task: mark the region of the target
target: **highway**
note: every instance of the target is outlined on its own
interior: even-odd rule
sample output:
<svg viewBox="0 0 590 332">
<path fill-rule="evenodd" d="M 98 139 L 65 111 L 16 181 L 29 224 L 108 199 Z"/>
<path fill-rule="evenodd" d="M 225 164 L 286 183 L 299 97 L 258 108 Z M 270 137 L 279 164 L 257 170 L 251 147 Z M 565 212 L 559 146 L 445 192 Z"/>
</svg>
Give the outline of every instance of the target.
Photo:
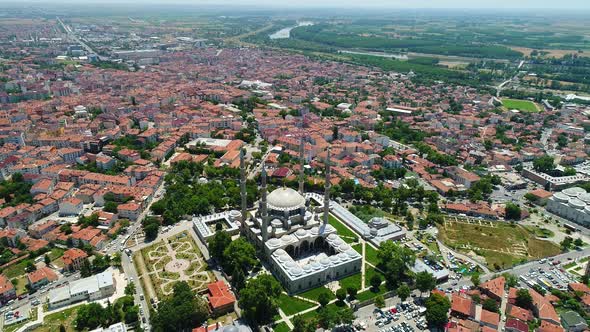
<svg viewBox="0 0 590 332">
<path fill-rule="evenodd" d="M 67 25 L 58 17 L 56 17 L 56 18 L 58 22 L 65 31 L 68 36 L 69 37 L 82 46 L 89 54 L 93 54 L 97 56 L 100 61 L 106 61 L 110 60 L 110 58 L 102 56 L 97 53 L 80 38 L 75 34 L 71 28 Z"/>
</svg>

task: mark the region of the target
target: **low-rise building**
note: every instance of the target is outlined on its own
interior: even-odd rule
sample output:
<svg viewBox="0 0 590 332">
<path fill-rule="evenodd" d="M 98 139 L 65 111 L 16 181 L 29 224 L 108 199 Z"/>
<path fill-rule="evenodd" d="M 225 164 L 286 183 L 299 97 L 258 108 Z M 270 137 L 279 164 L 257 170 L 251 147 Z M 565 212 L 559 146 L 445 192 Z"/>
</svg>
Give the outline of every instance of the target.
<svg viewBox="0 0 590 332">
<path fill-rule="evenodd" d="M 0 304 L 4 304 L 7 302 L 16 298 L 16 289 L 8 278 L 2 274 L 0 274 Z"/>
<path fill-rule="evenodd" d="M 37 289 L 52 282 L 57 280 L 59 278 L 54 271 L 47 267 L 43 267 L 36 270 L 27 274 L 27 282 L 31 289 Z"/>
<path fill-rule="evenodd" d="M 89 258 L 86 252 L 80 249 L 76 248 L 71 248 L 64 252 L 62 258 L 64 265 L 64 271 L 72 271 L 79 270 L 84 259 Z"/>
<path fill-rule="evenodd" d="M 54 309 L 74 303 L 86 300 L 92 301 L 111 296 L 115 291 L 115 280 L 113 277 L 112 271 L 108 270 L 99 274 L 70 282 L 69 284 L 58 288 L 52 289 L 49 294 L 49 308 Z"/>
</svg>

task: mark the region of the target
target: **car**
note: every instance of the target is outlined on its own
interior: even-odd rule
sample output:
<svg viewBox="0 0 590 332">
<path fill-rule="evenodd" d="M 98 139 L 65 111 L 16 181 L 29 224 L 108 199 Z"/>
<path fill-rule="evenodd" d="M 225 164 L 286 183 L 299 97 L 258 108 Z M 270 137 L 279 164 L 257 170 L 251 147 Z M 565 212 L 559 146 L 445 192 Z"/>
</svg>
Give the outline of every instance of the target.
<svg viewBox="0 0 590 332">
<path fill-rule="evenodd" d="M 140 294 L 140 300 L 144 300 L 144 295 L 142 294 Z"/>
</svg>

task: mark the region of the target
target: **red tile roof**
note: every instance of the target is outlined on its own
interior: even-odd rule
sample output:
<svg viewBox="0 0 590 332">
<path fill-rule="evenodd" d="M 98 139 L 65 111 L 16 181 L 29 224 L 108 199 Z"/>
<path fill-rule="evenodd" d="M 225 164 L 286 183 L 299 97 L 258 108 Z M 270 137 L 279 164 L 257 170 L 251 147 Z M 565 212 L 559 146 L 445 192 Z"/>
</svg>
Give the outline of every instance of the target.
<svg viewBox="0 0 590 332">
<path fill-rule="evenodd" d="M 209 294 L 207 296 L 213 310 L 224 307 L 231 304 L 235 303 L 235 297 L 231 292 L 228 287 L 223 281 L 219 280 L 219 281 L 212 283 L 208 285 Z"/>
</svg>

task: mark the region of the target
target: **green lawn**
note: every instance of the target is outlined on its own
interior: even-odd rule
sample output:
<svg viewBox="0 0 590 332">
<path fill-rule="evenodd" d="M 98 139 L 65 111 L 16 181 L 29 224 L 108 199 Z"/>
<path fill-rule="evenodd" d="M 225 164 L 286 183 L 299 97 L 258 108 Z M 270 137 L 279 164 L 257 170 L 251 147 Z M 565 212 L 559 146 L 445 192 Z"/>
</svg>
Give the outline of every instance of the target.
<svg viewBox="0 0 590 332">
<path fill-rule="evenodd" d="M 365 257 L 366 261 L 376 266 L 378 265 L 380 261 L 377 256 L 378 250 L 376 249 L 371 245 L 367 243 L 366 242 L 365 249 Z"/>
<path fill-rule="evenodd" d="M 375 297 L 383 294 L 387 291 L 385 286 L 386 285 L 382 284 L 379 289 L 378 291 L 371 289 L 358 293 L 356 298 L 361 302 L 366 301 Z"/>
<path fill-rule="evenodd" d="M 357 273 L 342 279 L 339 282 L 341 287 L 345 289 L 349 287 L 354 287 L 358 290 L 362 289 L 361 288 L 362 281 L 362 277 L 361 272 Z"/>
<path fill-rule="evenodd" d="M 11 279 L 25 274 L 25 270 L 28 259 L 25 259 L 21 261 L 8 267 L 1 272 L 9 279 Z"/>
<path fill-rule="evenodd" d="M 297 313 L 313 307 L 316 305 L 312 303 L 294 297 L 290 297 L 289 295 L 282 293 L 279 298 L 279 306 L 286 315 L 289 316 L 293 315 Z"/>
<path fill-rule="evenodd" d="M 290 330 L 288 326 L 285 322 L 282 322 L 273 327 L 273 330 L 276 332 L 289 332 Z"/>
<path fill-rule="evenodd" d="M 321 293 L 327 293 L 330 299 L 331 300 L 336 298 L 335 295 L 332 291 L 327 288 L 323 286 L 322 286 L 307 291 L 296 295 L 315 301 L 318 301 L 318 298 Z"/>
<path fill-rule="evenodd" d="M 536 105 L 532 102 L 527 100 L 505 99 L 502 99 L 502 103 L 505 108 L 509 110 L 511 110 L 515 109 L 521 111 L 534 113 L 539 112 L 539 110 Z"/>
<path fill-rule="evenodd" d="M 329 218 L 329 224 L 333 226 L 337 231 L 339 236 L 343 236 L 342 239 L 349 243 L 352 243 L 357 241 L 358 239 L 357 235 L 352 231 L 344 225 L 332 215 L 330 213 Z"/>
<path fill-rule="evenodd" d="M 65 326 L 67 332 L 72 332 L 76 331 L 74 321 L 76 317 L 76 312 L 81 305 L 51 314 L 45 317 L 42 325 L 33 330 L 33 332 L 48 332 L 59 331 L 60 324 Z"/>
</svg>

